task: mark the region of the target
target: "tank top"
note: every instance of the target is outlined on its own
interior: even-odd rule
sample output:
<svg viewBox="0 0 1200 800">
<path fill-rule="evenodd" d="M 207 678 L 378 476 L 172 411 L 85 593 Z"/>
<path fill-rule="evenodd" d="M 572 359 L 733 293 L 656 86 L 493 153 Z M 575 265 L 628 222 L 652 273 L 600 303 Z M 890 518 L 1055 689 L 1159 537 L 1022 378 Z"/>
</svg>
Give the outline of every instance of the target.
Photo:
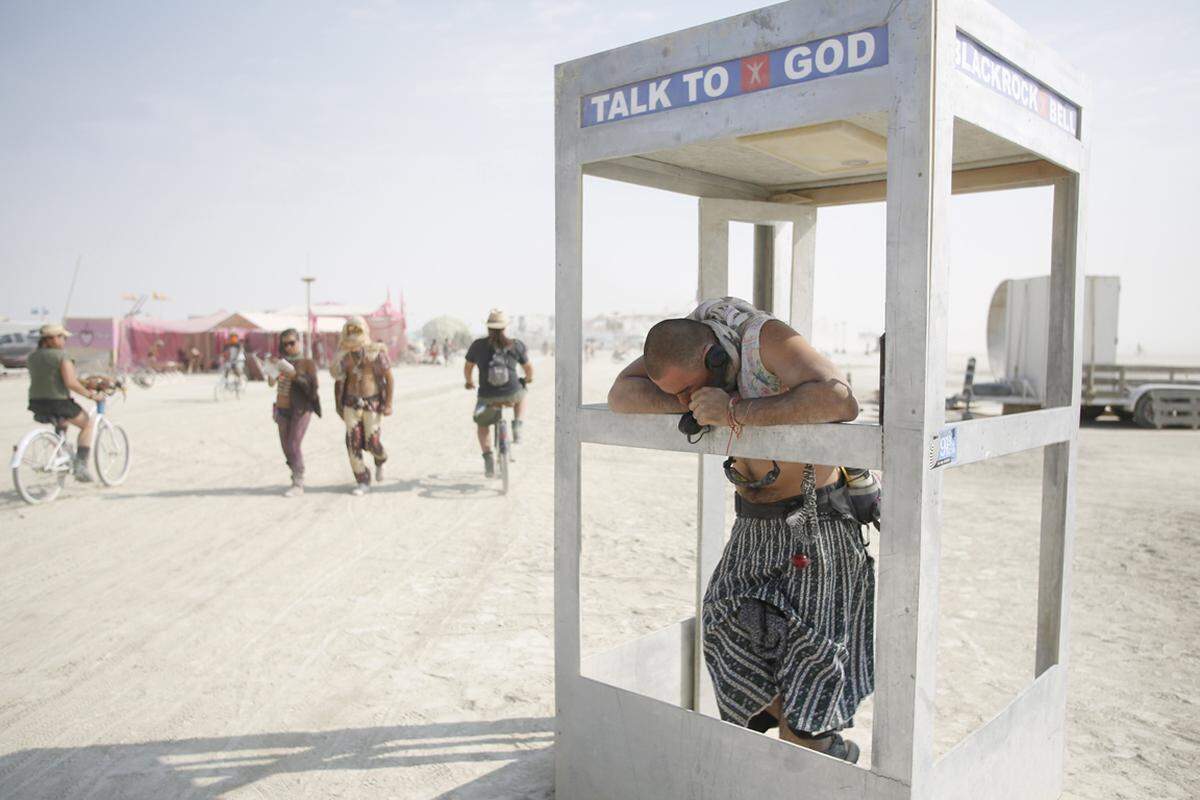
<svg viewBox="0 0 1200 800">
<path fill-rule="evenodd" d="M 62 376 L 62 362 L 69 358 L 64 350 L 55 348 L 37 348 L 27 357 L 27 368 L 30 376 L 29 399 L 46 399 L 65 400 L 71 397 Z"/>
<path fill-rule="evenodd" d="M 773 318 L 765 315 L 750 321 L 743 331 L 739 349 L 741 358 L 741 362 L 737 381 L 739 394 L 748 399 L 777 395 L 786 390 L 779 378 L 769 371 L 762 362 L 760 348 L 760 337 L 762 326 Z"/>
</svg>

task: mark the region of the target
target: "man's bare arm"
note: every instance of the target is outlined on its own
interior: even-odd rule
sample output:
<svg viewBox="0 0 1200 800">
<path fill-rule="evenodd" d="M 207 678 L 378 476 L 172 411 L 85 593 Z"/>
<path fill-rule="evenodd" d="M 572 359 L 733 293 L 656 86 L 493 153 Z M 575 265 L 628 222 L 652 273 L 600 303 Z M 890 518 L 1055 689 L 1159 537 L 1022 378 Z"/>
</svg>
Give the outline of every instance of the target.
<svg viewBox="0 0 1200 800">
<path fill-rule="evenodd" d="M 650 379 L 644 367 L 643 358 L 639 357 L 621 372 L 610 389 L 608 396 L 608 405 L 610 410 L 620 413 L 684 413 L 689 409 L 674 396 L 662 392 Z"/>
<path fill-rule="evenodd" d="M 90 399 L 97 399 L 98 395 L 94 393 L 82 384 L 78 378 L 74 366 L 73 361 L 69 358 L 65 358 L 61 361 L 60 370 L 64 383 L 68 390 L 76 393 Z"/>
</svg>

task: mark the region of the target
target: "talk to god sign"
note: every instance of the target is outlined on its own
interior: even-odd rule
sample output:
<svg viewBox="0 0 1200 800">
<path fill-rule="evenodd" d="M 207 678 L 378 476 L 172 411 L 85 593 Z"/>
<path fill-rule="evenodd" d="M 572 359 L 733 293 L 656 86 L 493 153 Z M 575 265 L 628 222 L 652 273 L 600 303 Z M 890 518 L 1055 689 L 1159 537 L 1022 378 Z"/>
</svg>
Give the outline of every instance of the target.
<svg viewBox="0 0 1200 800">
<path fill-rule="evenodd" d="M 882 27 L 840 35 L 683 71 L 584 96 L 582 100 L 582 126 L 586 127 L 718 100 L 764 90 L 877 67 L 888 63 L 887 27 Z"/>
<path fill-rule="evenodd" d="M 581 101 L 581 124 L 584 128 L 765 90 L 888 65 L 887 25 L 861 31 L 835 36 L 669 74 L 584 96 Z M 955 67 L 970 79 L 993 90 L 1073 136 L 1077 135 L 1079 108 L 959 31 L 956 38 Z"/>
</svg>

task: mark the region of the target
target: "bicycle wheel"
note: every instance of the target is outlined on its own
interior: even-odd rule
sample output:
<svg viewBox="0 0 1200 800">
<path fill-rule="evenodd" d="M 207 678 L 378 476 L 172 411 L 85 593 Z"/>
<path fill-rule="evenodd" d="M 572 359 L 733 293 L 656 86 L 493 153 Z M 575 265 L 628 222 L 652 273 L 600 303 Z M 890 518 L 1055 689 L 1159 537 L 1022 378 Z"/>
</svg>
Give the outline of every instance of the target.
<svg viewBox="0 0 1200 800">
<path fill-rule="evenodd" d="M 16 466 L 12 468 L 14 485 L 23 500 L 31 504 L 49 502 L 56 498 L 65 483 L 70 465 L 70 459 L 62 456 L 62 440 L 51 431 L 42 431 L 26 442 L 25 446 L 16 455 Z"/>
<path fill-rule="evenodd" d="M 509 450 L 509 444 L 507 432 L 507 426 L 503 420 L 497 424 L 498 454 L 498 464 L 499 476 L 502 482 L 502 494 L 506 495 L 509 491 L 510 477 L 509 469 L 510 465 Z"/>
<path fill-rule="evenodd" d="M 121 427 L 105 421 L 99 427 L 93 447 L 97 477 L 107 486 L 116 486 L 123 482 L 127 476 L 131 463 L 131 452 L 127 435 Z"/>
</svg>

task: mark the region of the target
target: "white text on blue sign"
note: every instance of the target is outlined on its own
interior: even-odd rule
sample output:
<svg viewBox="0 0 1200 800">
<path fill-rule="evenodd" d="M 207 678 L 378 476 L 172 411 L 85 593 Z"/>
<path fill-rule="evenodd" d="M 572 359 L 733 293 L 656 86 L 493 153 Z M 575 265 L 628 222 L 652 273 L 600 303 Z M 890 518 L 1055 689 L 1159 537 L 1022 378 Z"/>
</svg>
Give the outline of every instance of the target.
<svg viewBox="0 0 1200 800">
<path fill-rule="evenodd" d="M 959 31 L 956 43 L 955 64 L 958 69 L 975 81 L 1014 101 L 1028 110 L 1074 136 L 1078 135 L 1079 108 L 1075 105 L 1041 84 L 1025 73 L 986 49 Z"/>
<path fill-rule="evenodd" d="M 582 100 L 582 126 L 586 127 L 738 96 L 755 92 L 878 67 L 888 64 L 887 26 L 840 35 L 691 69 L 584 96 Z"/>
</svg>

